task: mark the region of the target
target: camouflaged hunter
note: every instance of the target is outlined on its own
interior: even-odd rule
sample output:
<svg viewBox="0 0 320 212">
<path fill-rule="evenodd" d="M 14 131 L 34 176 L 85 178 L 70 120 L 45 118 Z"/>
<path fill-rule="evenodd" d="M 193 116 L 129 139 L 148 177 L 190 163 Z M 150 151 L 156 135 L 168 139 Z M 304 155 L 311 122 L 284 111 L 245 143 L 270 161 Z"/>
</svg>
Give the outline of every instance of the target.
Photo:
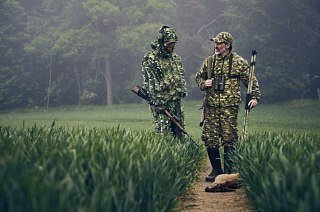
<svg viewBox="0 0 320 212">
<path fill-rule="evenodd" d="M 181 131 L 175 127 L 167 116 L 163 112 L 165 108 L 169 109 L 172 113 L 181 119 L 180 122 L 181 126 L 184 126 L 184 114 L 182 100 L 186 95 L 186 83 L 184 77 L 184 70 L 181 59 L 173 50 L 174 49 L 174 45 L 178 40 L 178 38 L 175 30 L 167 26 L 163 26 L 160 30 L 156 41 L 151 44 L 153 50 L 146 53 L 142 60 L 142 64 L 143 86 L 151 99 L 150 102 L 150 108 L 152 112 L 154 125 L 157 132 L 162 134 L 171 133 L 176 136 L 181 137 L 182 135 Z"/>
<path fill-rule="evenodd" d="M 238 141 L 237 119 L 239 107 L 241 100 L 240 86 L 241 82 L 247 88 L 249 80 L 249 73 L 250 67 L 247 61 L 236 53 L 232 51 L 233 38 L 231 34 L 227 32 L 220 32 L 216 37 L 209 39 L 215 42 L 215 54 L 210 56 L 204 60 L 202 67 L 196 72 L 196 81 L 199 87 L 202 91 L 206 91 L 204 105 L 204 117 L 202 139 L 206 145 L 208 154 L 212 167 L 212 171 L 206 179 L 208 181 L 214 181 L 215 176 L 223 173 L 221 163 L 219 150 L 220 146 L 224 146 L 224 172 L 230 174 L 232 166 L 230 155 L 233 151 L 234 147 L 234 142 Z M 260 99 L 261 96 L 257 79 L 253 75 L 252 98 L 249 103 L 250 107 L 254 107 Z"/>
</svg>

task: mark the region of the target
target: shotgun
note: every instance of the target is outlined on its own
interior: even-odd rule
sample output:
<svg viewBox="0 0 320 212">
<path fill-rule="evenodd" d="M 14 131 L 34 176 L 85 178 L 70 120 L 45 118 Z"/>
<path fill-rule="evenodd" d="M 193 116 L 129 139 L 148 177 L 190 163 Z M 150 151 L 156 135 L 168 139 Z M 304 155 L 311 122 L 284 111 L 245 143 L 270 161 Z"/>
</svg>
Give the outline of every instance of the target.
<svg viewBox="0 0 320 212">
<path fill-rule="evenodd" d="M 166 109 L 164 109 L 164 113 L 165 113 L 167 117 L 169 117 L 172 123 L 182 132 L 198 147 L 199 147 L 199 144 L 194 140 L 192 138 L 187 132 L 181 125 L 179 122 L 181 119 L 173 114 L 170 110 Z M 132 91 L 140 97 L 145 100 L 150 104 L 151 104 L 151 100 L 147 93 L 147 91 L 139 85 L 135 85 L 132 89 Z"/>
</svg>

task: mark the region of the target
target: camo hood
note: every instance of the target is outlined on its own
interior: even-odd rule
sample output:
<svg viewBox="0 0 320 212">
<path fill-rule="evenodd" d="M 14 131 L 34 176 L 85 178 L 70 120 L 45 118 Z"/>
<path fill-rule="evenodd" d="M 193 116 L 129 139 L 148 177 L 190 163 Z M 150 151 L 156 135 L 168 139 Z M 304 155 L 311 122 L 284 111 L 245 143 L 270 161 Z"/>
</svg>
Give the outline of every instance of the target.
<svg viewBox="0 0 320 212">
<path fill-rule="evenodd" d="M 159 43 L 172 42 L 178 42 L 178 37 L 176 32 L 173 28 L 165 26 L 161 28 L 159 32 Z"/>
<path fill-rule="evenodd" d="M 159 31 L 159 34 L 154 41 L 151 42 L 151 45 L 152 49 L 156 49 L 161 48 L 162 45 L 167 42 L 178 42 L 178 37 L 176 31 L 172 28 L 168 26 L 162 26 Z"/>
</svg>

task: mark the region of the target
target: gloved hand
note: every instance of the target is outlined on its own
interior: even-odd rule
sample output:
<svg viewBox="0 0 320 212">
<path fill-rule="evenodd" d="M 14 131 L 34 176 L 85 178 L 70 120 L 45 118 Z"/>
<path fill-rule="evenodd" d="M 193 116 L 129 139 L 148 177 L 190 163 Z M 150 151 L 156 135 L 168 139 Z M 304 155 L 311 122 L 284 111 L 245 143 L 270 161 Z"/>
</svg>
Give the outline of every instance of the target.
<svg viewBox="0 0 320 212">
<path fill-rule="evenodd" d="M 165 112 L 165 108 L 166 110 L 165 106 L 154 106 L 154 110 L 159 114 L 164 114 Z"/>
</svg>

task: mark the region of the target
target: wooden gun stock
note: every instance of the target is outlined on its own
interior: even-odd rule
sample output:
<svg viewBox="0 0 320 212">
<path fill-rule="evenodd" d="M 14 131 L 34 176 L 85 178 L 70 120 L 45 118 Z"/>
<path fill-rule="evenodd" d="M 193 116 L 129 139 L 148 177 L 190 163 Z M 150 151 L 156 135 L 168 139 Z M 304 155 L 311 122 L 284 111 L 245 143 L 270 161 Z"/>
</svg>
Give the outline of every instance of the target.
<svg viewBox="0 0 320 212">
<path fill-rule="evenodd" d="M 176 116 L 167 109 L 164 109 L 164 113 L 168 116 L 173 124 L 182 132 L 189 137 L 190 140 L 198 147 L 199 147 L 199 144 L 191 138 L 191 137 L 187 132 L 181 125 L 181 124 L 178 122 L 182 120 L 180 118 Z M 144 89 L 139 85 L 135 85 L 132 89 L 132 91 L 140 97 L 145 100 L 150 104 L 151 104 L 151 102 L 146 90 Z"/>
</svg>

